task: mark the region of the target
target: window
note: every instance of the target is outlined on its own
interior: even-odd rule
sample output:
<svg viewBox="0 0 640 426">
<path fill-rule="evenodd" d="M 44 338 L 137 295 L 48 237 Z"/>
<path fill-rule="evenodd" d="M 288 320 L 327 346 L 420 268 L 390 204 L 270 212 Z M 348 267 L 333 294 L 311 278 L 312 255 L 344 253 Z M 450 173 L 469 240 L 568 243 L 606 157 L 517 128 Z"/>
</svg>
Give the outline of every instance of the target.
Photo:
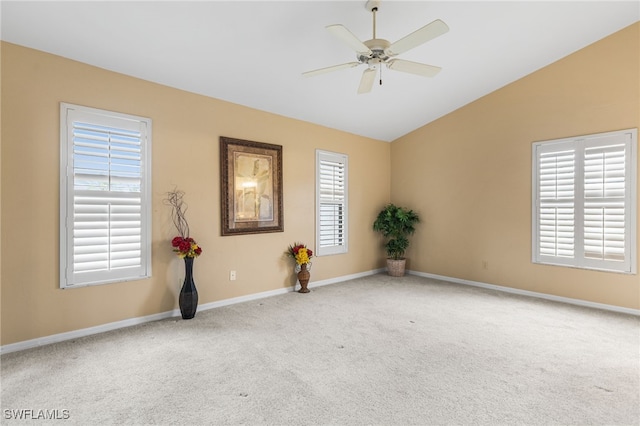
<svg viewBox="0 0 640 426">
<path fill-rule="evenodd" d="M 317 150 L 316 155 L 316 234 L 317 256 L 343 253 L 347 253 L 347 191 L 348 159 L 346 155 Z"/>
<path fill-rule="evenodd" d="M 151 162 L 151 119 L 61 103 L 60 114 L 60 145 L 61 149 L 60 172 L 60 287 L 67 288 L 121 281 L 137 280 L 149 277 L 151 273 L 151 253 L 150 236 L 151 214 L 150 208 Z"/>
<path fill-rule="evenodd" d="M 550 264 L 628 273 L 636 273 L 637 155 L 637 129 L 627 130 L 559 140 L 533 143 L 533 261 L 537 263 Z"/>
</svg>

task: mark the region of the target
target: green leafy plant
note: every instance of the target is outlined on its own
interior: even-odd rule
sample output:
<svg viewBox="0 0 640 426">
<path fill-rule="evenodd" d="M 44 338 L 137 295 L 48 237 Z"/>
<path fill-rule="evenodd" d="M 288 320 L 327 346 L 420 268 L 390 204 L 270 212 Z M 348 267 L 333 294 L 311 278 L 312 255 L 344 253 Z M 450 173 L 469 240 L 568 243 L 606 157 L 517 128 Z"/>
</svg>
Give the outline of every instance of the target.
<svg viewBox="0 0 640 426">
<path fill-rule="evenodd" d="M 409 245 L 409 236 L 414 233 L 416 224 L 420 221 L 418 214 L 412 210 L 405 208 L 396 206 L 388 203 L 378 215 L 373 225 L 374 230 L 381 233 L 384 237 L 388 239 L 384 246 L 388 257 L 395 260 L 402 259 Z"/>
</svg>

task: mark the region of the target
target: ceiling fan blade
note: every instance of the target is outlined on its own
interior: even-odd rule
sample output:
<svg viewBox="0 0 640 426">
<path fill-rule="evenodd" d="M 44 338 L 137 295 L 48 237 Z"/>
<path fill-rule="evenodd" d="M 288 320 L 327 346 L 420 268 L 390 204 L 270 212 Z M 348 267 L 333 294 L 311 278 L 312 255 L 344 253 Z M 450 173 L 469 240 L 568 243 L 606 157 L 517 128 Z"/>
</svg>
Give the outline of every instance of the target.
<svg viewBox="0 0 640 426">
<path fill-rule="evenodd" d="M 398 59 L 393 59 L 387 62 L 388 68 L 393 70 L 410 73 L 422 76 L 428 77 L 432 77 L 439 73 L 441 69 L 441 67 L 434 66 L 410 61 Z"/>
<path fill-rule="evenodd" d="M 376 69 L 368 68 L 364 70 L 357 93 L 360 94 L 367 93 L 371 91 L 374 81 L 375 81 Z"/>
<path fill-rule="evenodd" d="M 448 32 L 449 28 L 442 20 L 436 20 L 393 43 L 385 50 L 385 53 L 390 56 L 395 56 L 418 46 L 443 34 Z"/>
<path fill-rule="evenodd" d="M 347 28 L 340 24 L 334 24 L 326 27 L 326 29 L 348 46 L 359 54 L 368 55 L 372 53 L 370 49 L 351 32 Z"/>
<path fill-rule="evenodd" d="M 349 63 L 341 64 L 314 70 L 301 73 L 305 77 L 309 77 L 318 75 L 342 69 L 355 67 L 361 64 L 359 62 L 351 62 Z"/>
</svg>

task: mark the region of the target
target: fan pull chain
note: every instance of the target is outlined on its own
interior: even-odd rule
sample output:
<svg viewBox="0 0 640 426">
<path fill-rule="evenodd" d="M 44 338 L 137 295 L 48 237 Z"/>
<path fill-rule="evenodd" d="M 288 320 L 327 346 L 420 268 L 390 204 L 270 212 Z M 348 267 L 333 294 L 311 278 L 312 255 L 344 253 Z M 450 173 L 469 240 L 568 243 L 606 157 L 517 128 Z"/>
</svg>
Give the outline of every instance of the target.
<svg viewBox="0 0 640 426">
<path fill-rule="evenodd" d="M 382 63 L 379 64 L 380 76 L 379 85 L 382 86 L 382 67 L 383 69 Z"/>
</svg>

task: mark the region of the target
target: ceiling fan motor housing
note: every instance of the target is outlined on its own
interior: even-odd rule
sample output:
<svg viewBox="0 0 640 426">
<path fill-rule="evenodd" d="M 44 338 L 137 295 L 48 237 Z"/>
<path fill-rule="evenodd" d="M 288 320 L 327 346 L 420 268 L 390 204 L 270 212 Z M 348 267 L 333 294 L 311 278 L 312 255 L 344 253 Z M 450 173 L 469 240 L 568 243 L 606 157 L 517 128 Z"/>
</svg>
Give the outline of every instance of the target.
<svg viewBox="0 0 640 426">
<path fill-rule="evenodd" d="M 373 59 L 378 59 L 381 63 L 386 61 L 391 57 L 384 52 L 390 46 L 390 42 L 384 39 L 372 39 L 363 42 L 371 51 L 370 55 L 358 54 L 357 59 L 361 62 L 366 64 Z"/>
</svg>

